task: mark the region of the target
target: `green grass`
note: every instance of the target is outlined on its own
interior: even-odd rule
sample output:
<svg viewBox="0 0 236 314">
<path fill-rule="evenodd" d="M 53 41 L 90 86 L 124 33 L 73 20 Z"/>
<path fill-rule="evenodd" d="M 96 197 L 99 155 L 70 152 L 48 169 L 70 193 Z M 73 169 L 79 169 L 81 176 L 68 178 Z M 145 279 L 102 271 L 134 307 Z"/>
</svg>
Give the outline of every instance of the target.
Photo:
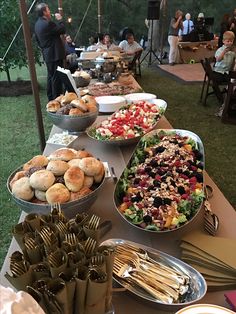
<svg viewBox="0 0 236 314">
<path fill-rule="evenodd" d="M 200 96 L 201 85 L 185 85 L 174 80 L 160 75 L 156 69 L 144 69 L 142 77 L 139 81 L 141 85 L 146 92 L 157 94 L 159 98 L 165 99 L 168 104 L 166 115 L 173 127 L 190 130 L 199 135 L 204 143 L 206 156 L 206 168 L 209 174 L 213 179 L 233 206 L 236 207 L 236 198 L 234 185 L 236 181 L 236 148 L 235 125 L 222 124 L 219 118 L 214 116 L 217 106 L 216 100 L 214 96 L 209 98 L 207 107 L 198 104 L 199 94 Z M 11 227 L 18 222 L 20 210 L 11 199 L 6 187 L 6 181 L 10 173 L 33 156 L 40 153 L 40 149 L 33 96 L 29 95 L 28 96 L 12 97 L 0 97 L 0 120 L 1 166 L 1 202 L 0 215 L 1 219 L 0 238 L 0 266 L 4 259 L 11 240 Z M 40 94 L 46 137 L 48 136 L 51 125 L 46 117 L 45 106 L 47 102 L 45 87 L 45 68 L 39 67 L 37 73 L 41 89 Z M 11 74 L 12 80 L 17 78 L 28 79 L 28 71 L 24 69 L 20 71 L 13 71 Z M 6 80 L 6 76 L 2 73 L 0 76 L 0 80 Z"/>
</svg>

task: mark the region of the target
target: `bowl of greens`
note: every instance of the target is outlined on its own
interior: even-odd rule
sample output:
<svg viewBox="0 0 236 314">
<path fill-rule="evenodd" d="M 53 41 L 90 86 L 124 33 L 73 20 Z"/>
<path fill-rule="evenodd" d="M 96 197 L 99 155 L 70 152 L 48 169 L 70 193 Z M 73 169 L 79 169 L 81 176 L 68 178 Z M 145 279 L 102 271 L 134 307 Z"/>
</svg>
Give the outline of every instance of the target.
<svg viewBox="0 0 236 314">
<path fill-rule="evenodd" d="M 136 147 L 134 152 L 127 166 L 124 170 L 116 185 L 114 193 L 114 200 L 116 208 L 123 219 L 133 226 L 142 230 L 153 232 L 162 233 L 173 231 L 181 228 L 186 225 L 196 217 L 200 211 L 204 200 L 204 179 L 203 175 L 204 163 L 204 148 L 201 139 L 195 134 L 189 131 L 176 129 L 174 130 L 154 130 L 143 136 Z"/>
</svg>

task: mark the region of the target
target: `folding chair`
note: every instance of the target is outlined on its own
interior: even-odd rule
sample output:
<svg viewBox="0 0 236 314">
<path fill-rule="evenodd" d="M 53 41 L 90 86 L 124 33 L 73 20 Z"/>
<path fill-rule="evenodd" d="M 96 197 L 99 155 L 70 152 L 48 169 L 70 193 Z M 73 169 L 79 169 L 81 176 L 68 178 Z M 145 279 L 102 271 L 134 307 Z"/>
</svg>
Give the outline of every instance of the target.
<svg viewBox="0 0 236 314">
<path fill-rule="evenodd" d="M 205 74 L 200 97 L 200 103 L 201 101 L 204 106 L 206 106 L 207 97 L 210 95 L 214 94 L 217 98 L 220 105 L 222 105 L 224 100 L 223 97 L 223 93 L 225 93 L 227 89 L 223 88 L 221 90 L 221 86 L 222 86 L 226 87 L 227 83 L 220 83 L 215 80 L 213 73 L 212 65 L 211 64 L 213 60 L 212 58 L 206 58 L 203 60 L 201 60 L 201 63 L 205 72 Z M 209 91 L 210 86 L 212 89 L 212 91 Z"/>
<path fill-rule="evenodd" d="M 136 52 L 132 61 L 130 62 L 129 67 L 130 70 L 134 71 L 134 76 L 138 76 L 141 77 L 141 65 L 140 58 L 142 54 L 142 50 L 137 52 Z"/>
<path fill-rule="evenodd" d="M 232 71 L 229 75 L 230 77 L 230 81 L 228 85 L 227 94 L 226 96 L 223 110 L 221 120 L 224 123 L 229 123 L 236 124 L 236 71 Z"/>
</svg>

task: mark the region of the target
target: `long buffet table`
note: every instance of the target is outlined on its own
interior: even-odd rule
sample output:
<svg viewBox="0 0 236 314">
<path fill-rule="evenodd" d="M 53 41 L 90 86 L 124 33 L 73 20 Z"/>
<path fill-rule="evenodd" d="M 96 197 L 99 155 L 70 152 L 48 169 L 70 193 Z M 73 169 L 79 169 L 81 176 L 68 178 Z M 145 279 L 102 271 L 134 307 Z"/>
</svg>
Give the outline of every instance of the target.
<svg viewBox="0 0 236 314">
<path fill-rule="evenodd" d="M 113 200 L 113 193 L 115 185 L 112 178 L 107 178 L 94 204 L 89 210 L 90 213 L 97 213 L 104 221 L 108 219 L 112 221 L 112 228 L 101 240 L 113 238 L 122 238 L 149 246 L 165 252 L 174 256 L 179 257 L 179 241 L 184 233 L 203 228 L 203 218 L 201 214 L 188 226 L 181 231 L 177 231 L 173 233 L 161 235 L 149 233 L 141 230 L 137 230 L 131 226 L 121 218 L 114 205 Z M 120 176 L 133 151 L 134 146 L 126 146 L 120 147 L 98 143 L 83 134 L 81 134 L 73 145 L 74 148 L 84 148 L 89 151 L 102 160 L 108 162 L 109 166 L 113 166 L 118 177 Z M 213 196 L 210 200 L 213 210 L 219 217 L 220 221 L 219 236 L 227 237 L 236 239 L 236 230 L 235 226 L 236 218 L 236 212 L 229 203 L 207 173 L 205 173 L 205 179 L 206 183 L 212 186 L 214 192 Z M 131 313 L 141 314 L 146 313 L 150 314 L 163 313 L 173 313 L 176 311 L 166 312 L 161 309 L 155 304 L 144 300 L 135 296 L 127 291 L 114 291 L 113 298 L 113 303 L 116 314 L 126 314 Z M 210 303 L 228 307 L 228 305 L 225 301 L 223 291 L 209 292 L 201 301 L 201 303 Z M 15 240 L 13 239 L 1 271 L 0 279 L 0 283 L 5 286 L 10 286 L 9 282 L 5 279 L 4 275 L 9 269 L 9 257 L 14 251 L 19 249 Z M 158 128 L 163 128 L 168 129 L 172 127 L 164 116 L 158 123 Z M 49 155 L 54 149 L 53 144 L 47 144 L 44 154 Z M 63 131 L 53 125 L 50 136 L 56 133 Z M 20 219 L 22 221 L 26 213 L 22 212 Z M 104 119 L 104 116 L 99 116 L 98 120 Z"/>
</svg>

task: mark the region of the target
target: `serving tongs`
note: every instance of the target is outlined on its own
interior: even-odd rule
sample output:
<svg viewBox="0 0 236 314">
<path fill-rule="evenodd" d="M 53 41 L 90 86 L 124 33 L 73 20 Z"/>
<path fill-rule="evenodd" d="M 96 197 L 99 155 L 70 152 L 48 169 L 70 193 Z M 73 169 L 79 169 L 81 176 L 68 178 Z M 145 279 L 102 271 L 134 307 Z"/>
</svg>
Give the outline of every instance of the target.
<svg viewBox="0 0 236 314">
<path fill-rule="evenodd" d="M 217 215 L 213 213 L 209 200 L 210 197 L 212 196 L 213 192 L 212 188 L 210 186 L 206 185 L 204 189 L 205 194 L 204 209 L 205 210 L 204 217 L 204 228 L 210 235 L 214 236 L 216 235 L 219 228 L 219 219 Z"/>
</svg>

